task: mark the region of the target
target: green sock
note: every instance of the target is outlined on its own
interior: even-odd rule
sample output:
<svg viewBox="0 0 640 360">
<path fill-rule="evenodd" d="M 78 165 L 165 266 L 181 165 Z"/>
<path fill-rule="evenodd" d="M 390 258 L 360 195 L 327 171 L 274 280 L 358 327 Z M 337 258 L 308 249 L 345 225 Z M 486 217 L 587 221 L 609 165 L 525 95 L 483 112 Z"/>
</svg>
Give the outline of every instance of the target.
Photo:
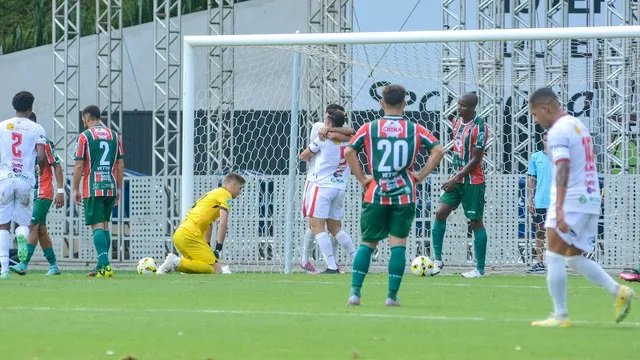
<svg viewBox="0 0 640 360">
<path fill-rule="evenodd" d="M 36 245 L 34 244 L 27 243 L 27 247 L 28 253 L 26 258 L 23 262 L 24 265 L 28 265 L 32 257 L 36 247 Z"/>
<path fill-rule="evenodd" d="M 47 249 L 43 249 L 43 252 L 45 257 L 48 261 L 51 266 L 56 265 L 56 259 L 55 254 L 53 248 L 45 248 Z"/>
<path fill-rule="evenodd" d="M 486 254 L 487 242 L 487 235 L 486 231 L 484 227 L 474 230 L 474 246 L 476 261 L 476 269 L 482 274 L 484 274 Z"/>
<path fill-rule="evenodd" d="M 352 277 L 352 295 L 360 296 L 361 292 L 361 288 L 363 284 L 365 277 L 368 272 L 370 264 L 371 259 L 374 249 L 369 247 L 365 245 L 360 245 L 353 262 Z"/>
<path fill-rule="evenodd" d="M 434 253 L 435 260 L 442 261 L 442 250 L 445 232 L 446 230 L 446 221 L 434 220 L 432 231 L 432 238 Z"/>
<path fill-rule="evenodd" d="M 93 233 L 93 237 L 94 245 L 96 250 L 97 258 L 97 269 L 105 268 L 104 267 L 109 264 L 108 253 L 108 242 L 107 237 L 104 230 L 100 229 L 96 229 Z"/>
<path fill-rule="evenodd" d="M 106 245 L 107 251 L 106 264 L 109 265 L 110 263 L 109 258 L 109 254 L 111 250 L 111 238 L 110 231 L 106 230 L 104 230 L 106 237 L 107 241 Z"/>
<path fill-rule="evenodd" d="M 388 286 L 389 288 L 388 297 L 394 300 L 397 300 L 397 294 L 401 284 L 406 264 L 406 246 L 395 246 L 390 248 L 391 254 L 388 266 L 389 277 Z"/>
</svg>

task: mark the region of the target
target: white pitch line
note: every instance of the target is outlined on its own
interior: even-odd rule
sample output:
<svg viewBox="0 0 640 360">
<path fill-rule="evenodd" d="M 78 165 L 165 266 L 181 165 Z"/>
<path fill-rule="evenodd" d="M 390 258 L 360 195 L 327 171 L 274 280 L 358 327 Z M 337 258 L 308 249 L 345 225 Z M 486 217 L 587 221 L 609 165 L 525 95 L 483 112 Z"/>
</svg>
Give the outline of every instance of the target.
<svg viewBox="0 0 640 360">
<path fill-rule="evenodd" d="M 332 312 L 317 313 L 289 311 L 272 311 L 250 310 L 228 309 L 164 309 L 94 308 L 79 307 L 73 308 L 39 307 L 6 307 L 2 311 L 19 311 L 92 312 L 101 312 L 116 313 L 129 312 L 166 313 L 235 315 L 258 316 L 256 315 L 273 316 L 316 317 L 343 317 L 366 318 L 392 319 L 405 320 L 415 320 L 474 322 L 497 322 L 520 323 L 526 326 L 534 319 L 495 318 L 475 317 L 457 317 L 434 315 L 413 315 L 373 313 L 346 312 L 342 313 Z M 610 322 L 581 320 L 571 321 L 575 324 L 592 325 L 615 325 L 614 321 Z M 625 322 L 615 326 L 640 328 L 640 322 Z"/>
</svg>

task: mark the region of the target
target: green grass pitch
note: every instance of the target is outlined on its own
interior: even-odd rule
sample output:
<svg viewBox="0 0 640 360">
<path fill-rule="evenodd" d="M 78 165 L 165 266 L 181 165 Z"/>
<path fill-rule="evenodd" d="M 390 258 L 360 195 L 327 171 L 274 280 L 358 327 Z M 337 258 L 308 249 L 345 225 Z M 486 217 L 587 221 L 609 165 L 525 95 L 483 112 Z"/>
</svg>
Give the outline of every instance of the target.
<svg viewBox="0 0 640 360">
<path fill-rule="evenodd" d="M 145 276 L 119 270 L 113 279 L 90 279 L 77 272 L 51 278 L 38 271 L 23 277 L 15 275 L 0 284 L 3 299 L 1 308 L 4 329 L 0 342 L 0 353 L 3 358 L 22 359 L 390 359 L 640 359 L 640 306 L 634 304 L 625 322 L 616 325 L 613 320 L 613 299 L 601 289 L 594 287 L 578 276 L 569 279 L 569 305 L 573 327 L 566 329 L 531 328 L 530 321 L 548 316 L 551 308 L 544 276 L 491 275 L 478 280 L 445 275 L 432 278 L 419 278 L 406 273 L 400 293 L 402 308 L 384 308 L 387 283 L 385 274 L 371 274 L 366 278 L 361 307 L 351 309 L 345 305 L 349 293 L 350 275 L 324 275 L 234 274 L 226 276 L 187 275 Z"/>
</svg>

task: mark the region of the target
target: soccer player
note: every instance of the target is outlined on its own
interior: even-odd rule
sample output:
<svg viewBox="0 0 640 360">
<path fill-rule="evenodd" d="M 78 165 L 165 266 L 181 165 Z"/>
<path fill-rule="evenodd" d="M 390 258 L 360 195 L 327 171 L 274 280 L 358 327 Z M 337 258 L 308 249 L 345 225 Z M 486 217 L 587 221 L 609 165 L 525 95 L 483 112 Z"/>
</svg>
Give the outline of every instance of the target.
<svg viewBox="0 0 640 360">
<path fill-rule="evenodd" d="M 174 234 L 173 239 L 176 248 L 183 257 L 179 257 L 172 253 L 168 254 L 164 263 L 159 266 L 155 274 L 161 275 L 173 271 L 195 274 L 228 273 L 225 267 L 220 266 L 219 259 L 227 232 L 229 213 L 231 209 L 230 200 L 239 196 L 245 183 L 245 179 L 237 173 L 230 173 L 224 177 L 222 186 L 210 191 L 199 199 L 193 206 Z M 209 241 L 212 232 L 211 225 L 219 219 L 216 246 L 216 250 L 212 251 Z"/>
<path fill-rule="evenodd" d="M 40 169 L 44 169 L 46 163 L 44 151 L 46 140 L 44 129 L 28 118 L 32 111 L 34 96 L 26 91 L 20 91 L 13 97 L 12 102 L 16 116 L 7 120 L 0 122 L 0 264 L 1 268 L 0 279 L 9 279 L 9 253 L 11 246 L 10 226 L 12 221 L 18 225 L 15 231 L 16 238 L 18 245 L 18 256 L 20 261 L 26 260 L 27 254 L 26 242 L 29 236 L 29 223 L 33 208 L 32 194 L 37 163 Z"/>
<path fill-rule="evenodd" d="M 82 109 L 82 120 L 86 130 L 79 135 L 75 159 L 72 188 L 72 197 L 75 203 L 82 204 L 84 212 L 84 222 L 91 227 L 97 258 L 97 264 L 94 270 L 86 274 L 90 277 L 111 278 L 112 274 L 109 256 L 111 247 L 110 228 L 112 211 L 119 198 L 124 174 L 124 151 L 121 136 L 114 131 L 102 125 L 100 118 L 100 109 L 93 104 Z"/>
<path fill-rule="evenodd" d="M 306 161 L 315 155 L 317 159 L 315 163 L 315 167 L 312 171 L 311 185 L 308 190 L 311 195 L 307 204 L 308 208 L 305 212 L 310 218 L 310 227 L 327 263 L 327 269 L 323 272 L 328 274 L 339 273 L 335 257 L 333 244 L 326 229 L 353 258 L 355 254 L 355 247 L 349 234 L 341 228 L 341 222 L 344 212 L 344 199 L 346 187 L 350 176 L 350 171 L 344 158 L 344 151 L 349 143 L 328 139 L 322 140 L 318 137 L 312 141 L 308 148 L 300 154 L 300 158 Z M 324 125 L 328 128 L 341 128 L 345 121 L 345 115 L 341 110 L 336 110 L 327 114 Z"/>
<path fill-rule="evenodd" d="M 476 268 L 470 271 L 462 273 L 463 278 L 477 278 L 483 276 L 485 272 L 485 262 L 487 243 L 487 234 L 482 220 L 484 211 L 485 195 L 485 180 L 482 168 L 482 160 L 488 136 L 488 125 L 474 112 L 478 102 L 477 96 L 473 93 L 465 93 L 458 99 L 457 106 L 458 117 L 453 120 L 453 169 L 454 173 L 442 186 L 442 192 L 432 231 L 433 235 L 434 259 L 435 266 L 432 275 L 437 275 L 443 266 L 442 257 L 442 251 L 447 219 L 451 212 L 462 204 L 465 216 L 469 219 L 474 238 L 474 246 L 476 262 Z"/>
<path fill-rule="evenodd" d="M 57 265 L 56 257 L 54 252 L 47 228 L 46 217 L 52 202 L 57 209 L 64 205 L 64 184 L 62 167 L 53 142 L 47 139 L 45 146 L 45 153 L 47 165 L 41 170 L 42 174 L 35 173 L 35 178 L 33 210 L 29 230 L 29 235 L 27 245 L 28 254 L 25 259 L 17 264 L 9 267 L 12 271 L 24 276 L 27 272 L 28 266 L 37 244 L 40 243 L 45 257 L 49 263 L 49 269 L 46 275 L 60 275 L 60 271 Z M 55 175 L 57 188 L 54 198 L 53 181 L 54 174 Z M 36 114 L 32 112 L 29 117 L 30 120 L 37 122 Z"/>
<path fill-rule="evenodd" d="M 325 113 L 322 120 L 314 123 L 311 129 L 309 137 L 309 144 L 315 139 L 319 137 L 323 140 L 326 138 L 342 141 L 349 141 L 351 137 L 355 132 L 353 129 L 346 127 L 340 127 L 338 128 L 325 126 L 325 120 L 329 113 L 337 110 L 344 113 L 344 107 L 337 104 L 328 104 L 325 109 Z M 317 273 L 317 270 L 310 260 L 310 254 L 315 238 L 309 227 L 305 233 L 303 243 L 303 247 L 300 264 L 302 269 L 309 273 Z M 315 166 L 316 156 L 314 155 L 308 159 L 307 176 L 303 193 L 302 213 L 304 218 L 308 218 L 307 210 L 309 202 L 311 179 Z M 335 246 L 333 238 L 331 244 Z"/>
<path fill-rule="evenodd" d="M 529 161 L 528 170 L 528 182 L 527 182 L 529 201 L 528 202 L 528 209 L 532 216 L 536 232 L 536 241 L 535 245 L 537 262 L 526 272 L 534 274 L 545 273 L 546 269 L 543 260 L 543 253 L 545 238 L 544 222 L 550 200 L 549 196 L 551 183 L 551 164 L 547 155 L 547 135 L 546 132 L 543 136 L 544 151 L 538 151 L 533 153 Z"/>
<path fill-rule="evenodd" d="M 582 255 L 591 250 L 596 239 L 601 202 L 599 182 L 591 136 L 587 127 L 578 119 L 569 115 L 562 107 L 554 91 L 549 88 L 542 88 L 535 91 L 529 99 L 529 109 L 536 123 L 548 130 L 548 146 L 552 163 L 552 172 L 551 199 L 545 223 L 548 243 L 546 254 L 547 268 L 547 284 L 554 307 L 554 312 L 547 319 L 533 322 L 532 326 L 551 327 L 570 327 L 567 306 L 567 274 L 565 265 L 594 283 L 606 289 L 615 299 L 615 322 L 621 322 L 628 312 L 634 292 L 629 287 L 619 284 L 596 263 Z"/>
<path fill-rule="evenodd" d="M 365 190 L 361 214 L 361 234 L 362 242 L 354 259 L 352 277 L 352 292 L 347 304 L 355 306 L 360 304 L 362 286 L 370 265 L 371 257 L 379 241 L 388 237 L 391 254 L 388 266 L 389 278 L 386 306 L 400 306 L 397 294 L 400 287 L 406 264 L 406 239 L 409 234 L 416 212 L 416 184 L 423 181 L 438 165 L 444 155 L 444 149 L 427 129 L 406 119 L 404 113 L 407 92 L 402 85 L 391 84 L 384 87 L 381 103 L 384 115 L 381 119 L 366 123 L 357 131 L 345 153 L 346 160 L 353 174 Z M 424 167 L 416 172 L 412 172 L 412 164 L 420 148 L 426 148 L 429 152 L 428 160 Z M 363 149 L 367 155 L 369 175 L 365 175 L 358 159 L 358 152 Z"/>
<path fill-rule="evenodd" d="M 633 282 L 640 282 L 640 267 L 637 268 L 639 269 L 634 269 L 626 270 L 620 273 L 620 278 L 626 281 Z"/>
</svg>

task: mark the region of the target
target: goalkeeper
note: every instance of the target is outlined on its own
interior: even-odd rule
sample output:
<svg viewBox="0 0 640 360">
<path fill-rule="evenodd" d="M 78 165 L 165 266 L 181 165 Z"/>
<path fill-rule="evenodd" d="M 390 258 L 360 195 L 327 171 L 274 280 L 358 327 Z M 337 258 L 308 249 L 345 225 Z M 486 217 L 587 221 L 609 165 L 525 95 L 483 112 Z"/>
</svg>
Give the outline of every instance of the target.
<svg viewBox="0 0 640 360">
<path fill-rule="evenodd" d="M 222 186 L 207 193 L 196 202 L 174 234 L 173 239 L 176 248 L 182 256 L 180 257 L 172 253 L 168 254 L 163 264 L 158 267 L 156 274 L 163 274 L 173 271 L 196 274 L 227 273 L 228 269 L 221 266 L 218 260 L 226 235 L 230 206 L 229 201 L 239 196 L 245 183 L 245 179 L 237 173 L 230 173 L 224 177 Z M 211 236 L 211 224 L 219 219 L 218 231 L 215 252 L 207 241 Z"/>
</svg>

